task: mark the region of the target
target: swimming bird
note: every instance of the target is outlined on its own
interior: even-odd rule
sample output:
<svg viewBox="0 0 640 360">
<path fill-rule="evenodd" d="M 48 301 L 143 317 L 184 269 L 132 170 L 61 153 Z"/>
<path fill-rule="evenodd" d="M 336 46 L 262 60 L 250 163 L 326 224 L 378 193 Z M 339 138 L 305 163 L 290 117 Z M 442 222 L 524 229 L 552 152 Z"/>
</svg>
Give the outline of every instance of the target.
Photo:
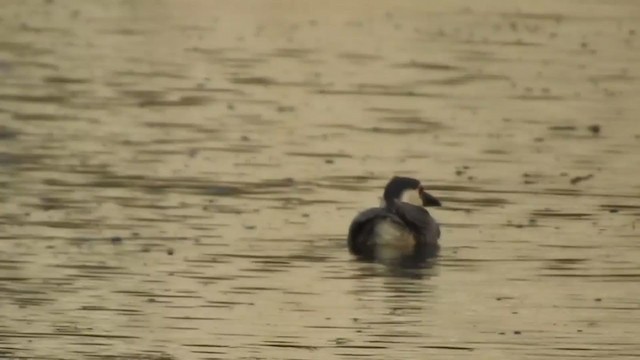
<svg viewBox="0 0 640 360">
<path fill-rule="evenodd" d="M 348 245 L 350 252 L 361 259 L 376 260 L 383 262 L 421 262 L 430 257 L 436 256 L 439 250 L 438 240 L 440 236 L 440 229 L 438 224 L 424 207 L 431 206 L 442 206 L 438 199 L 426 192 L 418 180 L 412 178 L 395 176 L 391 179 L 385 187 L 381 206 L 362 211 L 354 218 L 350 226 L 348 236 Z"/>
</svg>

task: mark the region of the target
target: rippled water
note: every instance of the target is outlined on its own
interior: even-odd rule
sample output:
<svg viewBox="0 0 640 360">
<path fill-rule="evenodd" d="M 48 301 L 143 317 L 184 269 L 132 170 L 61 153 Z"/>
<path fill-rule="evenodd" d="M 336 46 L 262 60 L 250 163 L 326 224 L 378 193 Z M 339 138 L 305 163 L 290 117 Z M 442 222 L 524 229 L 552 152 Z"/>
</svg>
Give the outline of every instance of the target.
<svg viewBox="0 0 640 360">
<path fill-rule="evenodd" d="M 628 358 L 640 355 L 640 221 L 640 49 L 640 4 L 635 1 L 545 1 L 516 4 L 510 1 L 467 2 L 363 2 L 63 1 L 3 1 L 0 18 L 0 359 L 202 359 L 475 358 L 479 359 Z M 377 204 L 384 182 L 395 173 L 417 177 L 446 205 L 431 212 L 443 224 L 442 255 L 427 269 L 400 270 L 353 260 L 346 250 L 345 235 L 350 220 L 360 209 Z"/>
</svg>

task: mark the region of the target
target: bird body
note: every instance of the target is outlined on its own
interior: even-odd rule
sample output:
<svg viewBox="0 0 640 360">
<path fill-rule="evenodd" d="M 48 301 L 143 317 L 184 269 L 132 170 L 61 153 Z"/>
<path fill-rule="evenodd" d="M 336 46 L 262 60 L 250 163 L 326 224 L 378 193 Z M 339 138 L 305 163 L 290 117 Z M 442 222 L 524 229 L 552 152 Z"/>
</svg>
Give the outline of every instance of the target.
<svg viewBox="0 0 640 360">
<path fill-rule="evenodd" d="M 419 262 L 437 255 L 439 248 L 438 240 L 440 236 L 440 229 L 438 224 L 423 206 L 440 206 L 440 202 L 436 198 L 425 192 L 419 181 L 410 178 L 394 177 L 389 182 L 385 188 L 382 206 L 375 208 L 371 208 L 363 211 L 354 218 L 349 228 L 348 241 L 350 252 L 360 258 L 385 262 L 407 261 L 415 261 Z"/>
</svg>

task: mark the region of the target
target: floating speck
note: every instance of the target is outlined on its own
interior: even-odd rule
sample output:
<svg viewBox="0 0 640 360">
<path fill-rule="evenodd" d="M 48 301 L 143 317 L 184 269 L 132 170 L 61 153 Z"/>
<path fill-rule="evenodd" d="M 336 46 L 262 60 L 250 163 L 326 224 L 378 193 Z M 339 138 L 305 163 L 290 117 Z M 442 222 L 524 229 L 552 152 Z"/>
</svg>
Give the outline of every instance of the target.
<svg viewBox="0 0 640 360">
<path fill-rule="evenodd" d="M 570 179 L 570 183 L 573 185 L 575 185 L 581 182 L 591 179 L 593 176 L 593 174 L 587 174 L 589 175 L 581 176 L 577 176 Z"/>
<path fill-rule="evenodd" d="M 599 134 L 601 130 L 601 129 L 600 125 L 596 124 L 588 126 L 588 129 L 594 136 Z"/>
</svg>

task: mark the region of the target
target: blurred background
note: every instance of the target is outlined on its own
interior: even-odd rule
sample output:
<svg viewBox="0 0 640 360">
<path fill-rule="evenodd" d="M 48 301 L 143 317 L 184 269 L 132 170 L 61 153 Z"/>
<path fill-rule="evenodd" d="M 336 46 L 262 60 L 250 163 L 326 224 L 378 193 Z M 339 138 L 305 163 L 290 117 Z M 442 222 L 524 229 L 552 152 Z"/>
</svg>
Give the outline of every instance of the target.
<svg viewBox="0 0 640 360">
<path fill-rule="evenodd" d="M 640 355 L 640 246 L 638 242 L 640 206 L 640 2 L 630 0 L 454 1 L 58 1 L 6 1 L 0 7 L 0 359 L 424 359 L 450 359 L 469 356 L 477 359 L 628 358 Z M 431 212 L 442 225 L 441 256 L 430 268 L 403 270 L 353 260 L 346 248 L 346 230 L 356 212 L 378 204 L 383 185 L 393 175 L 415 176 L 446 205 Z"/>
</svg>

